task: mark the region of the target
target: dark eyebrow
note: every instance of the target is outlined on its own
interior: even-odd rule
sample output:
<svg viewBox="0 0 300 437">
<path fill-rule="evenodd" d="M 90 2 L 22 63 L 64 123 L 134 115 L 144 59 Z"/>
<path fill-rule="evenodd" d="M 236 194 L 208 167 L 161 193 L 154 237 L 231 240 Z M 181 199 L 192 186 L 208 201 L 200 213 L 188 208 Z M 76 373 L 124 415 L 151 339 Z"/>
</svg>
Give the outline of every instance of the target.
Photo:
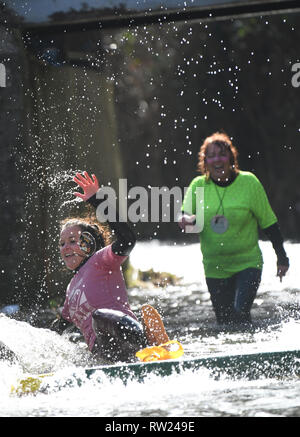
<svg viewBox="0 0 300 437">
<path fill-rule="evenodd" d="M 227 150 L 224 148 L 219 147 L 219 153 L 224 154 L 226 154 Z M 212 152 L 208 152 L 207 155 L 213 155 L 217 153 L 214 151 Z"/>
<path fill-rule="evenodd" d="M 65 241 L 63 240 L 70 239 L 68 240 L 75 238 L 75 233 L 74 235 L 70 235 L 70 236 L 63 239 L 62 240 L 60 237 L 59 242 Z"/>
</svg>

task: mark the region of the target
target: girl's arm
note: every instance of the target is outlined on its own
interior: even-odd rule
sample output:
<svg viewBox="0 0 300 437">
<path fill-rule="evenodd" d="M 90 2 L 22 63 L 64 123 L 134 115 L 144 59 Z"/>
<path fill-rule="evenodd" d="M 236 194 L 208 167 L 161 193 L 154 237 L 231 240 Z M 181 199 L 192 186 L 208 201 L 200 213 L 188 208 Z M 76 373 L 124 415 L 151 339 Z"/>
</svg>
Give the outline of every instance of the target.
<svg viewBox="0 0 300 437">
<path fill-rule="evenodd" d="M 112 250 L 115 254 L 123 256 L 128 256 L 133 248 L 136 242 L 136 238 L 134 233 L 131 229 L 127 223 L 121 222 L 119 220 L 119 216 L 116 210 L 116 221 L 112 222 L 108 221 L 108 222 L 113 234 L 116 238 L 112 245 Z M 96 209 L 100 205 L 103 200 L 96 198 L 96 194 L 95 194 L 86 201 Z"/>
<path fill-rule="evenodd" d="M 116 238 L 112 245 L 112 251 L 116 254 L 122 256 L 128 256 L 136 243 L 136 239 L 135 235 L 127 223 L 120 222 L 116 211 L 116 222 L 108 222 L 113 233 Z M 96 198 L 96 194 L 99 189 L 99 184 L 97 178 L 93 173 L 91 178 L 86 171 L 83 174 L 77 173 L 73 180 L 83 189 L 84 193 L 75 192 L 74 195 L 89 203 L 96 209 L 103 200 Z"/>
</svg>

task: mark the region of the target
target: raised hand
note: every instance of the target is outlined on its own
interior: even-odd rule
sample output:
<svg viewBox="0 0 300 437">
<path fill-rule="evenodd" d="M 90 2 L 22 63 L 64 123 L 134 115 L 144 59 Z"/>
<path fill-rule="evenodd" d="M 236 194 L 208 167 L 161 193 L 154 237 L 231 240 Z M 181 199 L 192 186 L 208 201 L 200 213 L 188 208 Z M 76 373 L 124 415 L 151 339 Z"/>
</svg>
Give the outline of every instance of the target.
<svg viewBox="0 0 300 437">
<path fill-rule="evenodd" d="M 74 195 L 81 198 L 81 199 L 85 201 L 87 200 L 95 194 L 99 189 L 99 184 L 96 176 L 92 173 L 91 178 L 88 173 L 86 171 L 82 173 L 84 174 L 77 173 L 73 180 L 82 188 L 84 192 L 83 194 L 79 192 L 74 192 Z"/>
</svg>

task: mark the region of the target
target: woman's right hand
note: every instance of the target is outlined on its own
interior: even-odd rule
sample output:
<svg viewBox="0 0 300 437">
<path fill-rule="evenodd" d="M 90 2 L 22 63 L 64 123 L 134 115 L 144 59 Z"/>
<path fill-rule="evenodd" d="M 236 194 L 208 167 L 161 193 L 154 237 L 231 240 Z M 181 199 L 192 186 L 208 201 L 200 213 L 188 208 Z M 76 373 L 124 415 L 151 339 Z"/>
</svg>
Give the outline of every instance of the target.
<svg viewBox="0 0 300 437">
<path fill-rule="evenodd" d="M 178 224 L 181 229 L 185 231 L 186 230 L 186 226 L 191 226 L 195 225 L 196 219 L 196 215 L 192 215 L 182 214 L 178 219 Z"/>
<path fill-rule="evenodd" d="M 277 265 L 277 273 L 276 277 L 277 275 L 280 279 L 280 282 L 282 282 L 282 279 L 286 274 L 289 268 L 289 266 L 287 265 Z"/>
<path fill-rule="evenodd" d="M 84 201 L 88 200 L 91 197 L 95 194 L 96 194 L 99 189 L 99 184 L 97 178 L 93 173 L 91 177 L 90 177 L 88 173 L 86 171 L 82 173 L 84 174 L 77 173 L 73 180 L 83 189 L 84 193 L 74 192 L 74 195 L 81 198 Z"/>
</svg>

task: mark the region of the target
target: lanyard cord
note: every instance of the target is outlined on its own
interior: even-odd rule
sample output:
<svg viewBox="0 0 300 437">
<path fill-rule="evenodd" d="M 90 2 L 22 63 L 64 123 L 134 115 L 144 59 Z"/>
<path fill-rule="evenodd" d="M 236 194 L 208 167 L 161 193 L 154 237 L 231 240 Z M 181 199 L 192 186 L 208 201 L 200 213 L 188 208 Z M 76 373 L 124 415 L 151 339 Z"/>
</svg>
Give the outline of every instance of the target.
<svg viewBox="0 0 300 437">
<path fill-rule="evenodd" d="M 220 204 L 216 212 L 216 216 L 217 215 L 221 207 L 222 208 L 222 212 L 224 216 L 225 214 L 223 205 L 223 201 L 226 193 L 226 188 L 228 187 L 225 187 L 222 198 L 221 197 L 216 185 L 217 184 L 214 184 L 216 192 L 218 196 L 220 203 Z"/>
</svg>

